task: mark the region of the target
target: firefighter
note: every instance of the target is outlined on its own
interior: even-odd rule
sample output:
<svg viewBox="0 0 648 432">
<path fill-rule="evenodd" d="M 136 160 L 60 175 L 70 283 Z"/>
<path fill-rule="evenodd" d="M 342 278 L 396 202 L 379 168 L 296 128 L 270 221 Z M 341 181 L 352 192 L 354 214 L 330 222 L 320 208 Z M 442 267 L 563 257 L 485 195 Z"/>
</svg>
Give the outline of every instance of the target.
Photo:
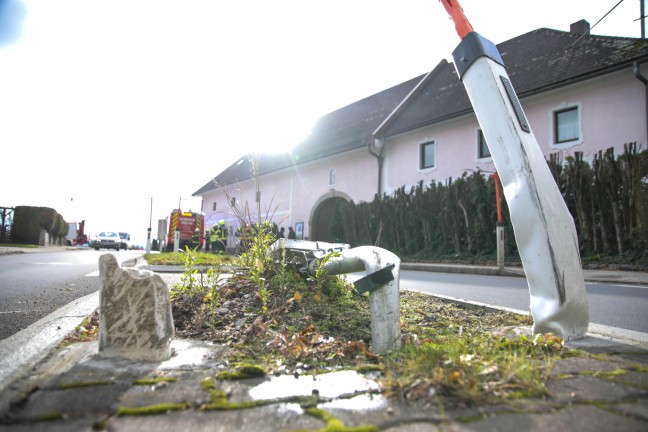
<svg viewBox="0 0 648 432">
<path fill-rule="evenodd" d="M 228 231 L 225 225 L 225 221 L 220 219 L 219 224 L 218 234 L 219 236 L 219 251 L 226 253 L 227 239 L 228 235 Z"/>
<path fill-rule="evenodd" d="M 200 230 L 196 228 L 192 236 L 191 243 L 191 247 L 193 250 L 197 250 L 199 248 L 200 244 Z"/>
<path fill-rule="evenodd" d="M 214 225 L 211 230 L 209 240 L 211 244 L 211 249 L 213 253 L 217 253 L 217 248 L 218 238 L 217 229 L 218 229 L 217 225 Z"/>
<path fill-rule="evenodd" d="M 218 224 L 213 226 L 213 234 L 212 239 L 214 239 L 212 243 L 212 249 L 214 253 L 218 253 L 225 252 L 225 248 L 227 233 L 225 226 L 224 225 L 225 223 L 222 219 Z"/>
</svg>

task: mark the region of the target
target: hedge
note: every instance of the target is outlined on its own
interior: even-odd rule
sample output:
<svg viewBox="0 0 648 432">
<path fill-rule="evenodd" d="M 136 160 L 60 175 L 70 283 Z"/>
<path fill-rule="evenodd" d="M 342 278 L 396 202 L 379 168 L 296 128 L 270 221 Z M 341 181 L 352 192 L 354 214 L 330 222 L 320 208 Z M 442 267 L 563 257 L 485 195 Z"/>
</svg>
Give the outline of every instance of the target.
<svg viewBox="0 0 648 432">
<path fill-rule="evenodd" d="M 62 216 L 53 209 L 46 207 L 17 206 L 14 211 L 12 225 L 12 242 L 18 244 L 31 244 L 38 245 L 39 243 L 41 228 L 50 234 L 51 239 L 58 239 L 63 238 L 67 235 L 68 229 L 68 225 Z"/>
<path fill-rule="evenodd" d="M 333 238 L 355 246 L 371 244 L 393 251 L 402 257 L 424 259 L 457 258 L 464 260 L 492 259 L 496 257 L 496 226 L 497 214 L 494 178 L 478 171 L 444 182 L 419 183 L 408 190 L 404 186 L 389 196 L 376 196 L 372 202 L 350 203 L 339 200 L 330 225 L 330 233 Z M 630 262 L 646 263 L 648 250 L 648 151 L 637 152 L 636 142 L 624 145 L 624 153 L 617 157 L 612 149 L 596 154 L 590 165 L 579 152 L 563 161 L 557 153 L 549 156 L 548 164 L 575 222 L 580 242 L 581 256 L 594 260 L 606 257 L 621 257 Z M 509 261 L 520 261 L 512 229 L 508 220 L 508 207 L 502 193 L 502 206 L 506 240 L 505 253 Z"/>
</svg>

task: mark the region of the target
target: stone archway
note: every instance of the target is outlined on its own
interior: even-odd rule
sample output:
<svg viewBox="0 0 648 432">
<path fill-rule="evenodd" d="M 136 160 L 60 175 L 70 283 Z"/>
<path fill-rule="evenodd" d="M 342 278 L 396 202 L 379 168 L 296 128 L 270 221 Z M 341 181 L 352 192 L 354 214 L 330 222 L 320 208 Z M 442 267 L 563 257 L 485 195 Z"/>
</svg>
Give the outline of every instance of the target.
<svg viewBox="0 0 648 432">
<path fill-rule="evenodd" d="M 335 218 L 336 209 L 339 210 L 340 206 L 347 206 L 349 203 L 349 199 L 346 199 L 346 194 L 340 194 L 340 192 L 328 194 L 321 198 L 314 207 L 311 216 L 309 230 L 310 234 L 309 238 L 316 241 L 335 242 L 345 242 L 344 230 L 339 220 L 336 223 Z"/>
</svg>

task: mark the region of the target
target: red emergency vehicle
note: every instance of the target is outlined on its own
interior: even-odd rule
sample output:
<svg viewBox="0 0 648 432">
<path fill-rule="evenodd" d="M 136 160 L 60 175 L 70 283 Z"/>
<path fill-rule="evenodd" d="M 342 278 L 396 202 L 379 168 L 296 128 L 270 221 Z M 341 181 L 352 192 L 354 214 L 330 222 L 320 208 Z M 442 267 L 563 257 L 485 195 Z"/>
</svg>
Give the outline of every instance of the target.
<svg viewBox="0 0 648 432">
<path fill-rule="evenodd" d="M 196 212 L 183 212 L 179 209 L 171 211 L 169 229 L 167 237 L 167 242 L 166 251 L 174 251 L 174 246 L 175 232 L 179 229 L 180 240 L 178 249 L 184 251 L 187 245 L 191 250 L 197 246 L 193 240 L 194 233 L 198 230 L 199 236 L 199 240 L 198 249 L 200 250 L 204 242 L 203 230 L 204 226 L 204 215 Z"/>
</svg>

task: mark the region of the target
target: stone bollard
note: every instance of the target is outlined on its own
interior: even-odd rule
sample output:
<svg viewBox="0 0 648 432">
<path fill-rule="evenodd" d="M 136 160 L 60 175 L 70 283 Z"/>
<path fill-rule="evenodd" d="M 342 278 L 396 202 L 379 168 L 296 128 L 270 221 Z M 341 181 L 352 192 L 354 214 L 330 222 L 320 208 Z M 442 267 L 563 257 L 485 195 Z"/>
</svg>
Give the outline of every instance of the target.
<svg viewBox="0 0 648 432">
<path fill-rule="evenodd" d="M 121 269 L 113 254 L 103 254 L 98 261 L 102 283 L 100 300 L 99 352 L 106 357 L 122 357 L 135 360 L 156 361 L 168 360 L 172 354 L 170 346 L 175 334 L 168 287 L 159 276 L 147 270 L 129 269 Z"/>
</svg>

